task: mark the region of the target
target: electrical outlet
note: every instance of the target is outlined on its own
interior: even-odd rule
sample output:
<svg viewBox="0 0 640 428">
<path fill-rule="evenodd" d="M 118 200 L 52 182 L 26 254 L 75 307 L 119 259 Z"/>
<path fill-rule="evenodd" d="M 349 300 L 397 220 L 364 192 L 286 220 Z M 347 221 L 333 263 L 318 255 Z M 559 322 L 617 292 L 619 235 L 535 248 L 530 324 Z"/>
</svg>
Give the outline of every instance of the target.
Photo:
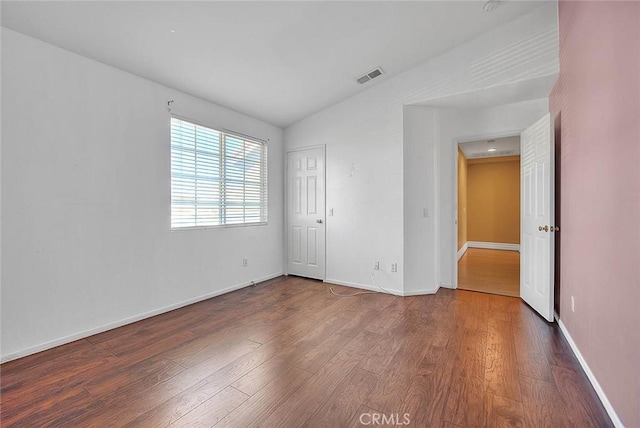
<svg viewBox="0 0 640 428">
<path fill-rule="evenodd" d="M 391 266 L 391 272 L 397 272 L 397 263 L 392 263 Z"/>
<path fill-rule="evenodd" d="M 329 216 L 333 216 L 334 214 L 334 210 L 332 207 L 329 211 Z"/>
<path fill-rule="evenodd" d="M 574 296 L 571 296 L 571 308 L 572 312 L 575 312 L 575 301 Z"/>
<path fill-rule="evenodd" d="M 374 264 L 374 270 L 378 270 L 380 269 L 380 265 L 379 261 L 376 261 Z"/>
<path fill-rule="evenodd" d="M 242 267 L 247 267 L 248 265 L 248 260 L 247 258 L 243 258 L 242 261 Z"/>
<path fill-rule="evenodd" d="M 429 209 L 427 208 L 423 208 L 423 217 L 428 218 L 430 216 Z"/>
</svg>

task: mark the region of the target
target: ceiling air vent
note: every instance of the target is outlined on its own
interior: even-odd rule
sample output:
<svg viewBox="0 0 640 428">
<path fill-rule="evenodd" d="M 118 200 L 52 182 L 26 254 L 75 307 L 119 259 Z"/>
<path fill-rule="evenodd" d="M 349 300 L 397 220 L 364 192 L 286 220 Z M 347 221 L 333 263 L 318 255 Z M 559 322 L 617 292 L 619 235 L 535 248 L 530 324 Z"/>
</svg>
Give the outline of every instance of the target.
<svg viewBox="0 0 640 428">
<path fill-rule="evenodd" d="M 378 77 L 383 74 L 383 69 L 379 67 L 375 69 L 356 79 L 359 84 L 363 84 L 373 79 Z"/>
</svg>

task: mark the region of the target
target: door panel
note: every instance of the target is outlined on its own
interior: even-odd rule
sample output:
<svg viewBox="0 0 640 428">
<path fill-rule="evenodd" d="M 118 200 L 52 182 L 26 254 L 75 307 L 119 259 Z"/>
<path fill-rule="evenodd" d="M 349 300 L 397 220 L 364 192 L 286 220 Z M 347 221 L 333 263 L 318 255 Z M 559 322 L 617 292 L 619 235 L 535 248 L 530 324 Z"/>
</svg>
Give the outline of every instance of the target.
<svg viewBox="0 0 640 428">
<path fill-rule="evenodd" d="M 308 176 L 307 179 L 307 214 L 311 215 L 312 214 L 317 214 L 317 206 L 318 202 L 317 200 L 318 196 L 317 187 L 318 185 L 316 176 Z"/>
<path fill-rule="evenodd" d="M 302 211 L 302 192 L 301 177 L 294 177 L 293 190 L 291 196 L 291 201 L 293 208 L 293 212 L 296 214 L 300 214 Z"/>
<path fill-rule="evenodd" d="M 521 298 L 550 322 L 554 320 L 553 307 L 554 294 L 553 290 L 554 236 L 554 171 L 553 126 L 551 115 L 547 115 L 526 129 L 521 135 L 521 196 L 522 200 L 521 251 Z"/>
<path fill-rule="evenodd" d="M 317 239 L 318 229 L 313 227 L 307 229 L 307 261 L 310 266 L 317 266 L 318 262 L 317 243 Z"/>
<path fill-rule="evenodd" d="M 296 264 L 302 264 L 302 250 L 301 252 L 302 244 L 302 228 L 294 226 L 291 230 L 290 253 L 290 262 Z"/>
<path fill-rule="evenodd" d="M 323 148 L 316 148 L 289 152 L 288 156 L 287 197 L 288 203 L 288 273 L 301 276 L 318 279 L 325 279 L 325 226 L 324 153 Z"/>
</svg>

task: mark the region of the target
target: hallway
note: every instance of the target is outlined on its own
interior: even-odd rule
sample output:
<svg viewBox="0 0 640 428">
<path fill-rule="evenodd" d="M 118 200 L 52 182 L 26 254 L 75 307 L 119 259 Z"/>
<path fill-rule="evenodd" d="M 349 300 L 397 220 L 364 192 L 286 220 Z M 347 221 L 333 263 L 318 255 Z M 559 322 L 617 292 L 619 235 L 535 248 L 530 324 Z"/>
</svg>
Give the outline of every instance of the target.
<svg viewBox="0 0 640 428">
<path fill-rule="evenodd" d="M 458 288 L 466 290 L 516 297 L 520 297 L 520 253 L 516 251 L 511 251 L 473 248 L 469 248 L 458 262 Z"/>
</svg>

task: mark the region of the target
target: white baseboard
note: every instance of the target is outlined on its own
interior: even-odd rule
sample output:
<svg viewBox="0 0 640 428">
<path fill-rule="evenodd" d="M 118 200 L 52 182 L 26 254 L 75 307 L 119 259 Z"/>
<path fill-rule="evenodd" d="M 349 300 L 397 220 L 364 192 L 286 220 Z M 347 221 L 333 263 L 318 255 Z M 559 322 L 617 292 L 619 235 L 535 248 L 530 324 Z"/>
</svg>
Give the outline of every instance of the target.
<svg viewBox="0 0 640 428">
<path fill-rule="evenodd" d="M 485 242 L 477 241 L 467 241 L 468 248 L 475 248 L 492 249 L 501 250 L 516 251 L 520 251 L 520 244 L 504 243 Z"/>
<path fill-rule="evenodd" d="M 6 362 L 27 356 L 94 335 L 151 317 L 202 301 L 252 285 L 252 282 L 248 282 L 239 284 L 209 293 L 190 299 L 117 321 L 50 341 L 1 356 L 0 363 Z M 281 271 L 255 280 L 253 281 L 257 284 L 283 275 Z"/>
<path fill-rule="evenodd" d="M 558 319 L 556 313 L 556 318 L 561 331 L 566 339 L 584 371 L 595 390 L 599 398 L 612 421 L 615 427 L 620 428 L 624 428 L 624 425 L 606 396 L 604 392 L 580 351 L 566 328 L 560 319 Z"/>
<path fill-rule="evenodd" d="M 470 243 L 466 242 L 465 243 L 458 251 L 457 254 L 457 260 L 459 261 L 463 256 L 466 252 L 469 246 L 468 244 Z"/>
<path fill-rule="evenodd" d="M 406 297 L 410 296 L 427 295 L 431 295 L 436 294 L 439 288 L 439 287 L 434 288 L 436 289 L 419 290 L 413 291 L 405 291 L 402 295 Z"/>
<path fill-rule="evenodd" d="M 402 297 L 410 296 L 435 294 L 439 287 L 431 290 L 426 290 L 408 291 L 408 292 L 396 290 L 388 289 L 383 290 L 379 287 L 370 285 L 338 280 L 334 279 L 325 279 L 324 282 L 326 283 L 339 285 L 371 291 L 375 291 L 394 295 Z"/>
<path fill-rule="evenodd" d="M 370 285 L 351 282 L 334 279 L 325 279 L 324 282 L 326 283 L 339 285 L 371 291 L 375 291 L 383 293 L 392 294 L 398 296 L 403 296 L 402 292 L 397 290 L 385 289 L 386 291 L 381 290 L 379 287 Z"/>
</svg>

